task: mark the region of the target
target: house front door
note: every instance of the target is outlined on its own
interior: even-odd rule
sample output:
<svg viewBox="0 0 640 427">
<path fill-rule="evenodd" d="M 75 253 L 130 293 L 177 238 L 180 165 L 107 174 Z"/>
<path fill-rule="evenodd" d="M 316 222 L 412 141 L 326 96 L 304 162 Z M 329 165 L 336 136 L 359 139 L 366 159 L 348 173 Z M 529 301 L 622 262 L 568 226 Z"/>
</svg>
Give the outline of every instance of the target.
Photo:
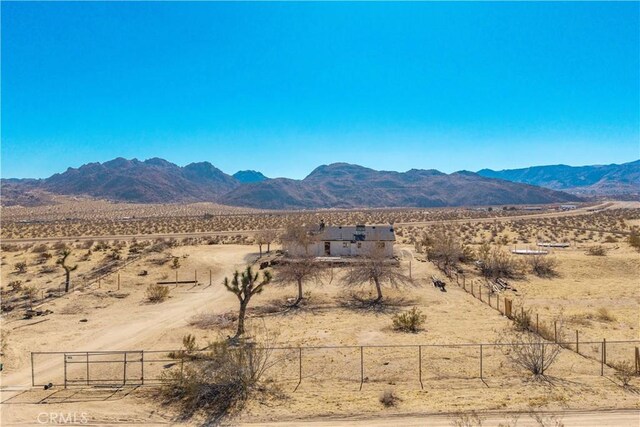
<svg viewBox="0 0 640 427">
<path fill-rule="evenodd" d="M 324 253 L 326 256 L 330 256 L 330 242 L 324 242 Z"/>
</svg>

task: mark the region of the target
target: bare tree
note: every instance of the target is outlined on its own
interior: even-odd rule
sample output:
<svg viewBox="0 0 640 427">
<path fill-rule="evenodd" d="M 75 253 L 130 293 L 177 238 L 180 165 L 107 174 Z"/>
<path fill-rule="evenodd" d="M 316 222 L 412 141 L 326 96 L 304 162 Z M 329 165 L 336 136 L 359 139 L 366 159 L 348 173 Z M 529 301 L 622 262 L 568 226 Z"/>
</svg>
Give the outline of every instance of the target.
<svg viewBox="0 0 640 427">
<path fill-rule="evenodd" d="M 379 303 L 383 300 L 382 287 L 383 283 L 386 282 L 393 286 L 412 283 L 412 280 L 401 272 L 399 265 L 387 257 L 383 249 L 376 246 L 364 256 L 358 258 L 349 268 L 345 277 L 346 282 L 351 285 L 365 284 L 373 282 L 377 293 L 377 298 L 372 302 L 375 304 Z"/>
<path fill-rule="evenodd" d="M 292 307 L 298 307 L 303 298 L 303 283 L 312 280 L 322 280 L 325 274 L 325 270 L 318 261 L 316 261 L 314 257 L 306 256 L 295 259 L 291 259 L 284 262 L 276 269 L 277 273 L 275 277 L 274 283 L 281 284 L 288 284 L 293 283 L 297 284 L 298 294 L 296 301 L 292 305 Z"/>
<path fill-rule="evenodd" d="M 251 267 L 247 266 L 246 270 L 241 273 L 236 270 L 231 280 L 225 277 L 223 284 L 227 290 L 235 294 L 240 302 L 238 321 L 238 328 L 234 339 L 240 338 L 245 333 L 244 322 L 247 308 L 251 298 L 256 294 L 261 293 L 266 285 L 271 282 L 272 277 L 270 271 L 264 271 L 261 282 L 259 279 L 259 272 L 253 273 Z"/>
<path fill-rule="evenodd" d="M 65 292 L 69 292 L 70 280 L 70 273 L 78 268 L 78 265 L 68 265 L 66 262 L 68 257 L 71 253 L 71 250 L 67 248 L 64 248 L 61 253 L 61 257 L 57 260 L 57 264 L 61 265 L 65 272 L 66 277 L 65 282 Z"/>
<path fill-rule="evenodd" d="M 462 242 L 457 234 L 442 227 L 437 229 L 431 237 L 425 233 L 422 239 L 422 245 L 425 247 L 428 259 L 436 264 L 440 269 L 447 270 L 451 267 L 456 267 L 459 262 L 463 262 L 469 259 L 470 255 L 470 251 Z"/>
<path fill-rule="evenodd" d="M 305 255 L 309 255 L 309 248 L 316 239 L 316 236 L 314 232 L 314 227 L 300 222 L 292 221 L 286 224 L 284 233 L 282 234 L 280 238 L 283 243 L 288 243 L 291 245 L 302 247 L 304 250 Z"/>
<path fill-rule="evenodd" d="M 270 253 L 270 245 L 275 241 L 277 237 L 277 233 L 273 230 L 263 230 L 256 233 L 255 236 L 255 242 L 259 247 L 260 257 L 262 257 L 263 251 L 262 252 L 263 245 L 267 245 L 267 253 Z"/>
</svg>

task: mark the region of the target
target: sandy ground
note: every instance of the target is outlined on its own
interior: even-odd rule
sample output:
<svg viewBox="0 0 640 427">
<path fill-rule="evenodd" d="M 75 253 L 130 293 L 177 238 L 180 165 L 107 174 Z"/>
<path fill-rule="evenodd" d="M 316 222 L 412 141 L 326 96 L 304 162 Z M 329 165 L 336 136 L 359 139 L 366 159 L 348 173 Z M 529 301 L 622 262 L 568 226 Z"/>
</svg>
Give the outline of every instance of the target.
<svg viewBox="0 0 640 427">
<path fill-rule="evenodd" d="M 311 349 L 303 351 L 303 376 L 299 387 L 299 354 L 295 349 L 281 352 L 271 375 L 283 394 L 279 397 L 264 396 L 250 403 L 237 421 L 259 423 L 289 420 L 292 426 L 309 419 L 327 419 L 328 424 L 345 416 L 369 417 L 476 410 L 480 411 L 545 409 L 557 410 L 640 407 L 637 378 L 629 388 L 622 388 L 610 369 L 600 376 L 600 364 L 564 349 L 549 374 L 551 382 L 532 381 L 520 370 L 512 366 L 504 353 L 490 347 L 484 349 L 483 381 L 479 377 L 479 347 L 427 347 L 432 344 L 493 343 L 512 330 L 510 321 L 452 284 L 442 293 L 427 282 L 430 275 L 439 274 L 431 263 L 413 261 L 412 272 L 418 286 L 405 289 L 385 289 L 385 296 L 398 304 L 384 313 L 343 306 L 347 292 L 337 268 L 332 281 L 307 285 L 309 305 L 300 310 L 283 312 L 277 308 L 295 293 L 293 288 L 270 288 L 252 301 L 251 319 L 279 333 L 278 342 L 284 346 L 357 346 L 350 349 Z M 35 321 L 7 320 L 2 326 L 10 331 L 9 348 L 3 360 L 1 419 L 3 425 L 34 425 L 42 412 L 86 415 L 91 423 L 101 425 L 175 423 L 176 411 L 163 407 L 149 399 L 147 388 L 98 389 L 31 389 L 30 351 L 165 350 L 180 348 L 183 335 L 194 333 L 200 346 L 220 336 L 232 335 L 233 330 L 198 329 L 187 324 L 196 313 L 223 313 L 236 308 L 236 299 L 219 284 L 224 277 L 256 257 L 254 246 L 213 245 L 176 247 L 168 251 L 181 259 L 180 280 L 194 277 L 196 270 L 201 284 L 173 287 L 169 300 L 156 305 L 145 302 L 145 286 L 163 278 L 173 279 L 175 272 L 167 265 L 156 267 L 145 258 L 121 271 L 121 290 L 117 291 L 115 280 L 105 281 L 100 289 L 85 289 L 45 305 L 53 312 L 45 322 L 17 328 Z M 563 304 L 566 312 L 592 301 L 594 310 L 602 304 L 619 303 L 611 309 L 619 322 L 607 326 L 616 337 L 638 338 L 632 312 L 639 312 L 632 279 L 637 276 L 637 260 L 623 250 L 593 262 L 576 251 L 557 255 L 561 262 L 561 277 L 547 282 L 534 279 L 518 284 L 527 300 L 541 307 Z M 416 305 L 427 315 L 424 331 L 414 334 L 397 333 L 391 329 L 392 315 Z M 44 356 L 35 361 L 37 382 L 61 377 L 61 357 Z M 624 271 L 614 287 L 624 295 L 621 302 L 600 288 L 596 279 L 602 270 Z M 405 345 L 410 347 L 363 349 L 365 380 L 360 391 L 360 345 Z M 384 390 L 392 390 L 400 399 L 396 407 L 384 408 L 378 400 Z M 423 389 L 419 382 L 417 344 L 422 345 Z M 544 286 L 556 286 L 558 298 L 543 300 Z M 137 276 L 142 269 L 149 269 L 149 276 Z M 620 418 L 625 423 L 630 420 L 628 413 Z M 578 286 L 572 282 L 580 272 Z M 594 329 L 595 336 L 605 330 Z"/>
</svg>

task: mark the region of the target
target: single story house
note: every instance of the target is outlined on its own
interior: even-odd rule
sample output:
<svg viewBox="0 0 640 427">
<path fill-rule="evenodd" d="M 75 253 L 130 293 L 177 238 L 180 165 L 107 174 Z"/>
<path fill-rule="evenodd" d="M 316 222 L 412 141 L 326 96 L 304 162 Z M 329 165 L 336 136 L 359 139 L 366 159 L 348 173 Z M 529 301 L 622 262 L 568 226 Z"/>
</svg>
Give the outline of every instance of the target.
<svg viewBox="0 0 640 427">
<path fill-rule="evenodd" d="M 312 232 L 312 238 L 306 248 L 295 241 L 283 241 L 283 249 L 293 256 L 299 256 L 306 255 L 326 257 L 360 256 L 365 255 L 376 249 L 382 250 L 387 257 L 392 257 L 395 238 L 395 233 L 392 225 L 366 225 L 344 226 L 325 226 L 321 224 L 317 231 Z"/>
</svg>

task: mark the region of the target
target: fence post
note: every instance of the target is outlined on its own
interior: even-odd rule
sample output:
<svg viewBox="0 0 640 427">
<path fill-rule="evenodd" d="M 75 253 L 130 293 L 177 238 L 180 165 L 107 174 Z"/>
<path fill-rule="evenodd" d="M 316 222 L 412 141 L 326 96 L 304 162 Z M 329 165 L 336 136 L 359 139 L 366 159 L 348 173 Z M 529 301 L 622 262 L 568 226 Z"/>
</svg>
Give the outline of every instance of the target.
<svg viewBox="0 0 640 427">
<path fill-rule="evenodd" d="M 541 341 L 542 347 L 541 352 L 542 356 L 541 373 L 543 376 L 544 374 L 544 360 L 545 362 L 544 355 L 545 345 L 544 341 Z"/>
<path fill-rule="evenodd" d="M 635 352 L 636 370 L 636 374 L 639 374 L 640 372 L 640 349 L 639 347 L 635 347 Z"/>
<path fill-rule="evenodd" d="M 603 338 L 603 358 L 604 364 L 607 364 L 606 358 L 607 360 L 606 338 Z"/>
<path fill-rule="evenodd" d="M 117 276 L 118 284 L 117 289 L 119 292 L 120 288 L 120 273 L 119 272 Z"/>
<path fill-rule="evenodd" d="M 213 285 L 212 284 L 212 272 L 210 268 L 209 272 L 209 276 L 210 280 L 209 286 Z"/>
<path fill-rule="evenodd" d="M 419 352 L 419 380 L 421 387 L 421 389 L 424 389 L 422 379 L 422 352 L 421 350 L 422 346 L 420 345 L 418 346 Z"/>
<path fill-rule="evenodd" d="M 536 315 L 536 333 L 539 334 L 539 316 L 537 312 Z"/>
<path fill-rule="evenodd" d="M 194 281 L 197 285 L 197 270 L 198 269 L 194 270 Z"/>
<path fill-rule="evenodd" d="M 604 348 L 605 344 L 604 343 L 604 339 L 601 345 L 601 376 L 605 375 L 604 374 Z"/>
<path fill-rule="evenodd" d="M 483 377 L 483 346 L 484 345 L 480 344 L 480 378 L 482 381 Z"/>
<path fill-rule="evenodd" d="M 141 384 L 144 385 L 144 350 L 141 350 Z"/>
<path fill-rule="evenodd" d="M 362 388 L 364 380 L 364 374 L 363 355 L 363 346 L 360 346 L 360 361 L 361 373 L 361 377 L 360 390 L 362 390 Z"/>
<path fill-rule="evenodd" d="M 557 322 L 558 321 L 554 320 L 554 342 L 558 343 L 556 342 L 558 341 L 557 338 Z"/>
<path fill-rule="evenodd" d="M 35 383 L 34 366 L 34 356 L 33 352 L 30 353 L 31 365 L 31 371 L 32 383 L 32 387 L 35 387 Z"/>
<path fill-rule="evenodd" d="M 64 389 L 68 388 L 67 387 L 67 354 L 65 353 L 63 354 L 64 362 Z"/>
<path fill-rule="evenodd" d="M 178 272 L 176 268 L 175 277 L 175 285 L 177 288 L 178 284 Z"/>
<path fill-rule="evenodd" d="M 580 331 L 576 330 L 576 353 L 579 353 L 579 332 Z"/>
<path fill-rule="evenodd" d="M 125 350 L 124 354 L 123 373 L 123 385 L 126 385 L 127 375 L 127 353 Z"/>
<path fill-rule="evenodd" d="M 479 299 L 482 303 L 482 287 L 481 282 L 478 287 L 479 295 Z"/>
<path fill-rule="evenodd" d="M 86 352 L 86 384 L 89 385 L 89 365 L 89 354 L 90 353 Z"/>
</svg>

